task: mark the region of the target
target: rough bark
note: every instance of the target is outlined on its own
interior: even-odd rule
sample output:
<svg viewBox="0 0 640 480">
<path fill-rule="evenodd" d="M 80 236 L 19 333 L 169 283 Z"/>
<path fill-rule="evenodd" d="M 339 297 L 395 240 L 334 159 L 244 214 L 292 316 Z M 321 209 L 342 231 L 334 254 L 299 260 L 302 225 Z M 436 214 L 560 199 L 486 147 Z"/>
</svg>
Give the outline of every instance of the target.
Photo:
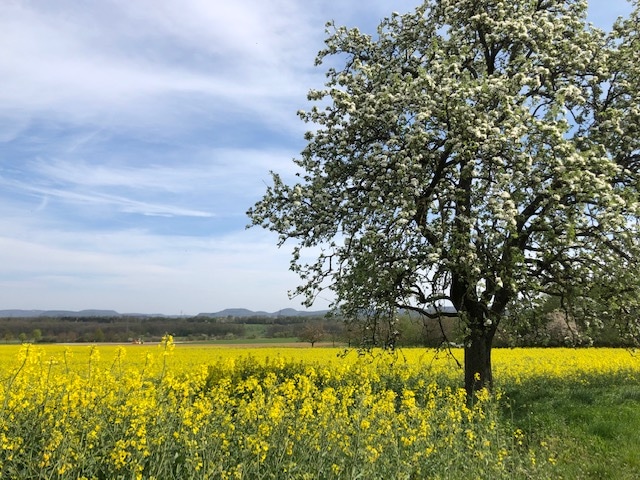
<svg viewBox="0 0 640 480">
<path fill-rule="evenodd" d="M 493 338 L 495 333 L 495 328 L 472 328 L 465 343 L 464 354 L 465 380 L 465 389 L 469 397 L 472 397 L 475 392 L 484 388 L 493 389 L 493 384 L 491 354 Z"/>
<path fill-rule="evenodd" d="M 493 383 L 491 357 L 492 342 L 497 328 L 499 317 L 504 310 L 508 299 L 508 294 L 505 289 L 500 289 L 500 295 L 496 295 L 496 301 L 493 306 L 494 319 L 489 318 L 489 308 L 477 298 L 469 281 L 461 275 L 452 275 L 451 296 L 452 302 L 458 314 L 462 314 L 464 321 L 470 331 L 465 339 L 464 356 L 465 378 L 465 389 L 469 398 L 473 397 L 474 392 L 486 388 L 492 389 Z"/>
</svg>

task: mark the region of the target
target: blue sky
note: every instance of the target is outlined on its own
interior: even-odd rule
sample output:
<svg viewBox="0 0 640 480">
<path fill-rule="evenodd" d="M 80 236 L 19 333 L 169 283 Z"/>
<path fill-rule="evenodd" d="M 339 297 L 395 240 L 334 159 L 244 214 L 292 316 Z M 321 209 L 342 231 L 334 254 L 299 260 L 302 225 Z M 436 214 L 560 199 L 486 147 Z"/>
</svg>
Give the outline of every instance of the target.
<svg viewBox="0 0 640 480">
<path fill-rule="evenodd" d="M 309 88 L 322 86 L 325 70 L 313 67 L 315 55 L 323 45 L 325 21 L 331 20 L 373 32 L 378 20 L 393 11 L 405 12 L 417 5 L 417 0 L 235 0 L 229 3 L 218 0 L 3 0 L 0 4 L 0 229 L 0 309 L 67 309 L 104 308 L 125 312 L 193 314 L 237 307 L 271 311 L 289 307 L 300 308 L 300 301 L 288 299 L 287 291 L 297 286 L 297 277 L 288 271 L 290 248 L 277 249 L 275 235 L 257 228 L 246 230 L 246 211 L 264 193 L 269 169 L 284 173 L 293 171 L 292 159 L 303 147 L 304 126 L 295 111 L 309 107 L 305 97 Z M 626 0 L 591 0 L 590 21 L 603 28 L 631 10 Z M 320 298 L 315 308 L 326 308 L 328 301 Z"/>
</svg>

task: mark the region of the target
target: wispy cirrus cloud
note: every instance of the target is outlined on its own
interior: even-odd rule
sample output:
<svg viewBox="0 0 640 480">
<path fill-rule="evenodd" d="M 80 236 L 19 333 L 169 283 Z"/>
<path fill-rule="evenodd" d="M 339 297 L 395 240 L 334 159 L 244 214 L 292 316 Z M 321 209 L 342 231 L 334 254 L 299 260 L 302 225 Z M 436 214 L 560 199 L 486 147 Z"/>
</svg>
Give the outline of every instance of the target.
<svg viewBox="0 0 640 480">
<path fill-rule="evenodd" d="M 77 204 L 89 206 L 105 206 L 112 207 L 121 212 L 139 214 L 149 216 L 172 217 L 178 216 L 193 217 L 213 217 L 214 213 L 171 205 L 151 203 L 120 196 L 100 193 L 86 193 L 76 192 L 58 188 L 50 188 L 25 184 L 14 184 L 14 187 L 20 188 L 24 191 L 43 196 L 43 202 L 38 206 L 38 210 L 43 210 L 52 198 L 70 204 Z"/>
<path fill-rule="evenodd" d="M 0 8 L 0 29 L 6 42 L 12 46 L 0 52 L 0 74 L 4 77 L 0 100 L 5 107 L 5 115 L 22 116 L 62 116 L 66 122 L 92 123 L 113 128 L 160 128 L 199 116 L 213 122 L 242 113 L 260 116 L 273 122 L 291 122 L 293 107 L 286 115 L 273 104 L 289 103 L 293 90 L 303 97 L 308 85 L 301 79 L 310 71 L 312 46 L 309 41 L 308 27 L 312 20 L 300 2 L 277 0 L 267 2 L 247 1 L 224 4 L 192 0 L 183 2 L 161 0 L 132 2 L 111 1 L 95 3 L 62 0 L 49 3 L 6 2 Z M 198 106 L 207 109 L 198 113 Z"/>
</svg>

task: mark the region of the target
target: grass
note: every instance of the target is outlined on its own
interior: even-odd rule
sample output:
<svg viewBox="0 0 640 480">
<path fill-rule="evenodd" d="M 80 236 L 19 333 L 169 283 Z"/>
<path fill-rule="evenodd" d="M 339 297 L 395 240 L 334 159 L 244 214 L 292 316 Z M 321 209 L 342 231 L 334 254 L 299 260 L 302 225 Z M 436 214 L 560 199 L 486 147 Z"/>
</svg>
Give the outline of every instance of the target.
<svg viewBox="0 0 640 480">
<path fill-rule="evenodd" d="M 244 324 L 245 333 L 244 337 L 257 339 L 266 336 L 266 325 L 262 324 Z"/>
<path fill-rule="evenodd" d="M 550 380 L 546 379 L 530 380 L 517 387 L 513 387 L 506 392 L 510 403 L 504 414 L 512 419 L 514 423 L 525 431 L 532 432 L 549 443 L 549 448 L 556 453 L 558 478 L 575 479 L 605 479 L 628 480 L 640 478 L 640 385 L 637 379 L 599 375 L 583 381 Z"/>
</svg>

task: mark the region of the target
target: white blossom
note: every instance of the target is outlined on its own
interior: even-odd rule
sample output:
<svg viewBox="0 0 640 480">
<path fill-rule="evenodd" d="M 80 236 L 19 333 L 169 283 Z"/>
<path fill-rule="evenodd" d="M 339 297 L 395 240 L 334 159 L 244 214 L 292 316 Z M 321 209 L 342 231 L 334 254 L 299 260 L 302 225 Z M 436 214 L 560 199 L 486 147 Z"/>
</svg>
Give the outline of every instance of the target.
<svg viewBox="0 0 640 480">
<path fill-rule="evenodd" d="M 328 68 L 326 89 L 309 91 L 308 99 L 317 104 L 299 116 L 317 127 L 306 134 L 307 145 L 296 163 L 302 168 L 304 181 L 289 188 L 276 175 L 264 198 L 249 211 L 253 223 L 271 229 L 305 249 L 327 248 L 332 253 L 307 264 L 296 257 L 291 267 L 304 281 L 297 291 L 311 303 L 323 288 L 333 288 L 341 313 L 357 316 L 363 311 L 385 312 L 404 304 L 420 309 L 433 292 L 441 292 L 459 312 L 485 316 L 467 319 L 470 335 L 492 336 L 501 321 L 518 320 L 507 315 L 523 296 L 537 300 L 552 295 L 582 299 L 580 314 L 587 321 L 599 302 L 611 312 L 640 311 L 640 281 L 635 273 L 640 254 L 638 153 L 640 149 L 640 69 L 637 1 L 631 19 L 619 21 L 610 38 L 586 24 L 586 2 L 570 0 L 529 1 L 427 0 L 413 12 L 383 20 L 377 37 L 336 26 L 317 62 L 332 54 L 345 68 Z M 347 236 L 343 247 L 330 247 L 338 234 Z M 638 325 L 638 319 L 627 314 L 628 325 Z M 598 295 L 598 302 L 585 298 Z M 491 319 L 478 312 L 491 312 Z"/>
</svg>

